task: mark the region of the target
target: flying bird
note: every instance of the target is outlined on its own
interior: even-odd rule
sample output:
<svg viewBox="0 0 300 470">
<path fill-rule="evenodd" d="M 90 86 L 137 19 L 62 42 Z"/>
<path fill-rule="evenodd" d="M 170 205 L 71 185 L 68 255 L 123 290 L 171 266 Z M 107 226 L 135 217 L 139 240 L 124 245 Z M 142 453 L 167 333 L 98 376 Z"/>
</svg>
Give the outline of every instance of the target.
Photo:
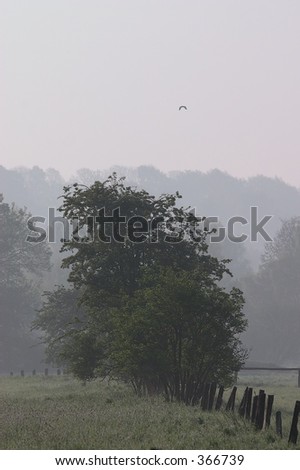
<svg viewBox="0 0 300 470">
<path fill-rule="evenodd" d="M 179 108 L 179 110 L 183 109 L 187 110 L 187 107 L 183 105 L 182 104 Z"/>
</svg>

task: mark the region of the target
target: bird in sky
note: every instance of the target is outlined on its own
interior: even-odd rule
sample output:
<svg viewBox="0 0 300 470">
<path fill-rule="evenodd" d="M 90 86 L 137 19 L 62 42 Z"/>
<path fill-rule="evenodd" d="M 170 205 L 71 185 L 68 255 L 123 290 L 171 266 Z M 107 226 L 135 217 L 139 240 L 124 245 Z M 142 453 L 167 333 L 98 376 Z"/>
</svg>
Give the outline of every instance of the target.
<svg viewBox="0 0 300 470">
<path fill-rule="evenodd" d="M 179 110 L 183 109 L 187 110 L 187 107 L 185 105 L 181 105 L 179 108 Z"/>
</svg>

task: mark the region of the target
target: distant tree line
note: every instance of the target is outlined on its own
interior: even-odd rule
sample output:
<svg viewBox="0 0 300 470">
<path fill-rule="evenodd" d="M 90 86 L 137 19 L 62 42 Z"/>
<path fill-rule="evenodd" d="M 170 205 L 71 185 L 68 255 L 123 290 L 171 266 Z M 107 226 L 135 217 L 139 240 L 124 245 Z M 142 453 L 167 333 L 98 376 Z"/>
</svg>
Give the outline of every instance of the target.
<svg viewBox="0 0 300 470">
<path fill-rule="evenodd" d="M 0 194 L 0 370 L 6 370 L 18 368 L 31 367 L 35 352 L 29 349 L 32 345 L 33 338 L 30 332 L 32 320 L 36 309 L 40 306 L 39 293 L 39 280 L 42 273 L 50 268 L 50 249 L 46 244 L 31 245 L 26 242 L 27 232 L 27 220 L 30 214 L 24 209 L 17 208 L 14 204 L 9 205 L 5 202 L 2 194 Z"/>
<path fill-rule="evenodd" d="M 122 168 L 118 170 L 126 175 L 126 184 L 134 188 L 143 188 L 158 199 L 160 194 L 164 192 L 171 194 L 174 189 L 179 189 L 185 198 L 175 200 L 175 204 L 191 204 L 197 215 L 218 215 L 221 223 L 233 214 L 247 217 L 250 205 L 258 205 L 260 215 L 275 214 L 272 224 L 267 226 L 274 241 L 266 244 L 264 257 L 260 260 L 263 244 L 237 244 L 227 240 L 218 244 L 211 244 L 209 237 L 205 238 L 208 253 L 213 258 L 233 260 L 227 266 L 235 277 L 224 274 L 218 285 L 224 287 L 228 293 L 232 287 L 238 287 L 243 291 L 245 300 L 244 312 L 249 324 L 241 338 L 250 352 L 249 359 L 253 361 L 275 363 L 279 365 L 298 365 L 300 360 L 299 341 L 299 300 L 298 277 L 300 268 L 298 242 L 299 190 L 288 185 L 282 181 L 261 176 L 240 180 L 217 170 L 206 173 L 190 171 L 165 174 L 152 167 L 141 167 L 134 169 Z M 29 213 L 25 206 L 29 207 L 34 215 L 47 215 L 48 207 L 58 207 L 61 203 L 62 186 L 66 183 L 57 171 L 23 168 L 8 170 L 0 166 L 0 190 L 6 198 L 1 203 L 1 218 L 0 237 L 1 241 L 0 260 L 1 281 L 0 290 L 0 342 L 1 354 L 0 371 L 6 371 L 11 368 L 37 367 L 43 357 L 41 348 L 37 348 L 36 330 L 30 333 L 30 325 L 37 309 L 41 307 L 41 296 L 44 289 L 47 293 L 43 297 L 44 305 L 50 295 L 54 296 L 52 305 L 63 306 L 66 318 L 69 310 L 70 319 L 65 324 L 62 315 L 60 329 L 56 329 L 57 336 L 61 333 L 60 340 L 44 331 L 48 341 L 48 352 L 54 359 L 54 352 L 60 343 L 76 358 L 77 353 L 72 342 L 72 335 L 80 337 L 73 343 L 91 345 L 90 357 L 97 356 L 83 325 L 85 321 L 90 323 L 90 306 L 81 300 L 85 290 L 84 283 L 78 288 L 73 281 L 67 282 L 68 274 L 73 272 L 73 264 L 61 269 L 62 258 L 72 253 L 68 248 L 60 254 L 60 240 L 50 246 L 34 247 L 23 243 L 28 233 L 26 225 Z M 22 281 L 14 279 L 10 276 L 23 261 L 18 260 L 18 251 L 12 251 L 10 258 L 6 255 L 15 243 L 19 243 L 23 252 L 36 253 L 36 265 L 42 258 L 38 250 L 48 251 L 48 261 L 51 253 L 51 266 L 49 271 L 43 260 L 39 272 L 29 262 L 26 269 L 22 269 Z M 107 174 L 103 171 L 94 172 L 86 168 L 78 171 L 69 185 L 71 190 L 74 181 L 93 187 L 95 180 L 104 181 Z M 10 226 L 13 216 L 19 229 L 19 242 L 11 238 Z M 148 265 L 141 270 L 139 281 L 146 288 L 145 276 L 149 279 L 150 273 L 144 273 L 144 269 L 151 269 Z M 106 276 L 109 282 L 118 282 L 115 274 Z M 86 347 L 82 350 L 81 361 L 85 365 L 84 353 L 88 352 Z M 167 273 L 157 269 L 162 277 Z M 53 313 L 53 326 L 57 319 Z M 128 304 L 122 300 L 123 309 Z M 112 312 L 110 318 L 117 321 Z M 158 258 L 161 262 L 162 251 Z M 55 285 L 61 286 L 54 290 Z"/>
</svg>

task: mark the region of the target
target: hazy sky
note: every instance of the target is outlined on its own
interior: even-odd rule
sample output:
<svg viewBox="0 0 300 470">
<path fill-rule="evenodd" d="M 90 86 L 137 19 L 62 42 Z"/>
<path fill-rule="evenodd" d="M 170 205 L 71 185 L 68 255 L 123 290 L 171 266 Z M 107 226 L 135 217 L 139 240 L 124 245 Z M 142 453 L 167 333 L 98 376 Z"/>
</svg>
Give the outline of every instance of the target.
<svg viewBox="0 0 300 470">
<path fill-rule="evenodd" d="M 276 176 L 300 187 L 300 0 L 294 0 L 10 0 L 0 0 L 0 163 L 6 167 L 38 165 L 43 168 L 54 167 L 67 176 L 79 168 L 106 168 L 112 165 L 131 165 L 151 164 L 163 170 L 190 169 L 206 170 L 217 168 L 242 177 L 258 174 Z M 177 109 L 183 104 L 189 107 L 187 111 Z"/>
</svg>

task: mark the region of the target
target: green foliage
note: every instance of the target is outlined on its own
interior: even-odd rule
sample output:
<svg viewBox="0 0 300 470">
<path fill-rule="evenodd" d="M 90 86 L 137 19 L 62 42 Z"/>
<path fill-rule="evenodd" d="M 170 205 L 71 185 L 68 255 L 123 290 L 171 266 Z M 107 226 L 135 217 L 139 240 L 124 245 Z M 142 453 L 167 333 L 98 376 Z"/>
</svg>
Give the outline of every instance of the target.
<svg viewBox="0 0 300 470">
<path fill-rule="evenodd" d="M 33 244 L 26 241 L 29 231 L 27 225 L 27 221 L 30 215 L 25 209 L 16 208 L 14 204 L 10 205 L 3 202 L 3 197 L 1 194 L 0 205 L 0 224 L 1 228 L 0 239 L 0 283 L 16 283 L 24 278 L 24 275 L 33 274 L 40 275 L 42 271 L 49 269 L 50 250 L 46 245 L 41 243 Z"/>
<path fill-rule="evenodd" d="M 124 184 L 124 178 L 118 179 L 115 174 L 103 182 L 96 181 L 89 189 L 76 184 L 65 188 L 64 200 L 61 210 L 67 219 L 71 220 L 78 218 L 80 228 L 86 227 L 88 216 L 97 217 L 100 209 L 105 208 L 105 212 L 110 215 L 114 209 L 120 209 L 120 214 L 126 216 L 127 220 L 136 215 L 141 216 L 148 220 L 160 217 L 164 222 L 159 225 L 158 229 L 146 235 L 146 240 L 142 244 L 129 241 L 126 224 L 120 226 L 121 236 L 125 237 L 124 244 L 112 238 L 110 243 L 103 242 L 99 237 L 104 237 L 104 233 L 96 226 L 88 225 L 86 238 L 80 242 L 73 238 L 65 242 L 62 250 L 72 254 L 64 259 L 63 266 L 71 268 L 69 279 L 77 289 L 85 285 L 84 301 L 92 307 L 102 305 L 115 305 L 119 295 L 132 295 L 139 285 L 141 267 L 157 264 L 179 266 L 190 268 L 196 265 L 198 261 L 193 257 L 196 251 L 203 254 L 208 249 L 205 242 L 206 234 L 199 230 L 197 234 L 198 238 L 197 249 L 189 243 L 164 243 L 166 235 L 176 237 L 176 224 L 181 224 L 182 230 L 188 227 L 191 231 L 197 224 L 197 219 L 188 211 L 175 206 L 180 194 L 166 195 L 156 198 L 145 191 L 140 191 Z M 106 226 L 105 235 L 112 236 L 113 226 Z"/>
<path fill-rule="evenodd" d="M 86 381 L 95 378 L 97 374 L 96 372 L 99 365 L 104 360 L 103 347 L 101 339 L 101 335 L 92 334 L 90 330 L 80 330 L 73 333 L 69 340 L 64 343 L 60 357 L 61 361 L 68 366 L 68 371 L 81 380 L 85 382 Z"/>
<path fill-rule="evenodd" d="M 75 376 L 84 381 L 95 377 L 95 370 L 99 361 L 102 359 L 101 335 L 91 331 L 88 324 L 89 320 L 84 308 L 79 302 L 81 294 L 73 289 L 66 289 L 64 286 L 58 287 L 53 292 L 44 292 L 44 299 L 42 307 L 40 308 L 31 328 L 43 331 L 43 340 L 46 345 L 46 351 L 47 361 L 59 366 L 63 366 Z"/>
<path fill-rule="evenodd" d="M 123 309 L 116 310 L 112 316 L 112 330 L 114 331 L 112 345 L 112 362 L 115 367 L 114 372 L 131 380 L 138 391 L 146 385 L 149 392 L 162 389 L 167 398 L 181 400 L 190 404 L 198 387 L 205 381 L 216 381 L 228 384 L 232 378 L 233 371 L 239 369 L 245 358 L 245 353 L 237 336 L 245 329 L 246 322 L 241 313 L 243 298 L 241 292 L 235 288 L 228 294 L 207 275 L 200 271 L 186 271 L 164 268 L 147 276 L 144 285 L 127 304 Z"/>
<path fill-rule="evenodd" d="M 27 221 L 30 215 L 25 209 L 17 209 L 14 204 L 10 205 L 3 202 L 2 194 L 0 200 L 0 224 L 1 228 L 0 237 L 0 303 L 1 307 L 0 314 L 0 367 L 4 369 L 11 367 L 24 366 L 25 356 L 30 356 L 29 351 L 30 342 L 29 337 L 30 322 L 39 302 L 37 288 L 42 272 L 49 269 L 50 250 L 43 244 L 32 244 L 25 242 L 28 234 Z"/>
<path fill-rule="evenodd" d="M 205 380 L 230 381 L 233 370 L 239 368 L 244 359 L 245 354 L 237 337 L 247 326 L 242 313 L 243 300 L 241 292 L 234 288 L 229 294 L 218 285 L 225 274 L 230 274 L 227 265 L 228 260 L 220 260 L 208 254 L 207 233 L 199 228 L 199 220 L 186 208 L 176 206 L 180 194 L 172 195 L 165 194 L 157 198 L 144 191 L 128 186 L 114 174 L 103 182 L 96 181 L 90 188 L 76 184 L 64 188 L 64 199 L 61 209 L 64 216 L 71 221 L 77 220 L 80 230 L 85 231 L 85 236 L 78 240 L 79 231 L 69 240 L 65 240 L 62 251 L 68 254 L 62 265 L 70 269 L 69 281 L 73 284 L 76 294 L 73 299 L 68 297 L 73 293 L 61 289 L 49 295 L 34 326 L 45 332 L 49 352 L 54 351 L 54 358 L 64 359 L 74 374 L 83 380 L 108 375 L 130 381 L 137 392 L 148 391 L 163 392 L 169 398 L 191 402 L 194 388 Z M 89 216 L 97 217 L 103 208 L 108 216 L 116 209 L 128 220 L 134 216 L 141 216 L 150 222 L 155 218 L 161 218 L 157 228 L 146 232 L 142 243 L 133 242 L 129 235 L 127 223 L 119 226 L 123 241 L 113 236 L 114 226 L 111 222 L 104 228 L 90 221 Z M 84 313 L 80 325 L 74 326 L 74 311 L 79 300 Z M 109 243 L 103 241 L 104 236 L 112 238 Z M 63 334 L 58 333 L 62 325 Z M 178 242 L 178 232 L 182 236 Z"/>
</svg>

